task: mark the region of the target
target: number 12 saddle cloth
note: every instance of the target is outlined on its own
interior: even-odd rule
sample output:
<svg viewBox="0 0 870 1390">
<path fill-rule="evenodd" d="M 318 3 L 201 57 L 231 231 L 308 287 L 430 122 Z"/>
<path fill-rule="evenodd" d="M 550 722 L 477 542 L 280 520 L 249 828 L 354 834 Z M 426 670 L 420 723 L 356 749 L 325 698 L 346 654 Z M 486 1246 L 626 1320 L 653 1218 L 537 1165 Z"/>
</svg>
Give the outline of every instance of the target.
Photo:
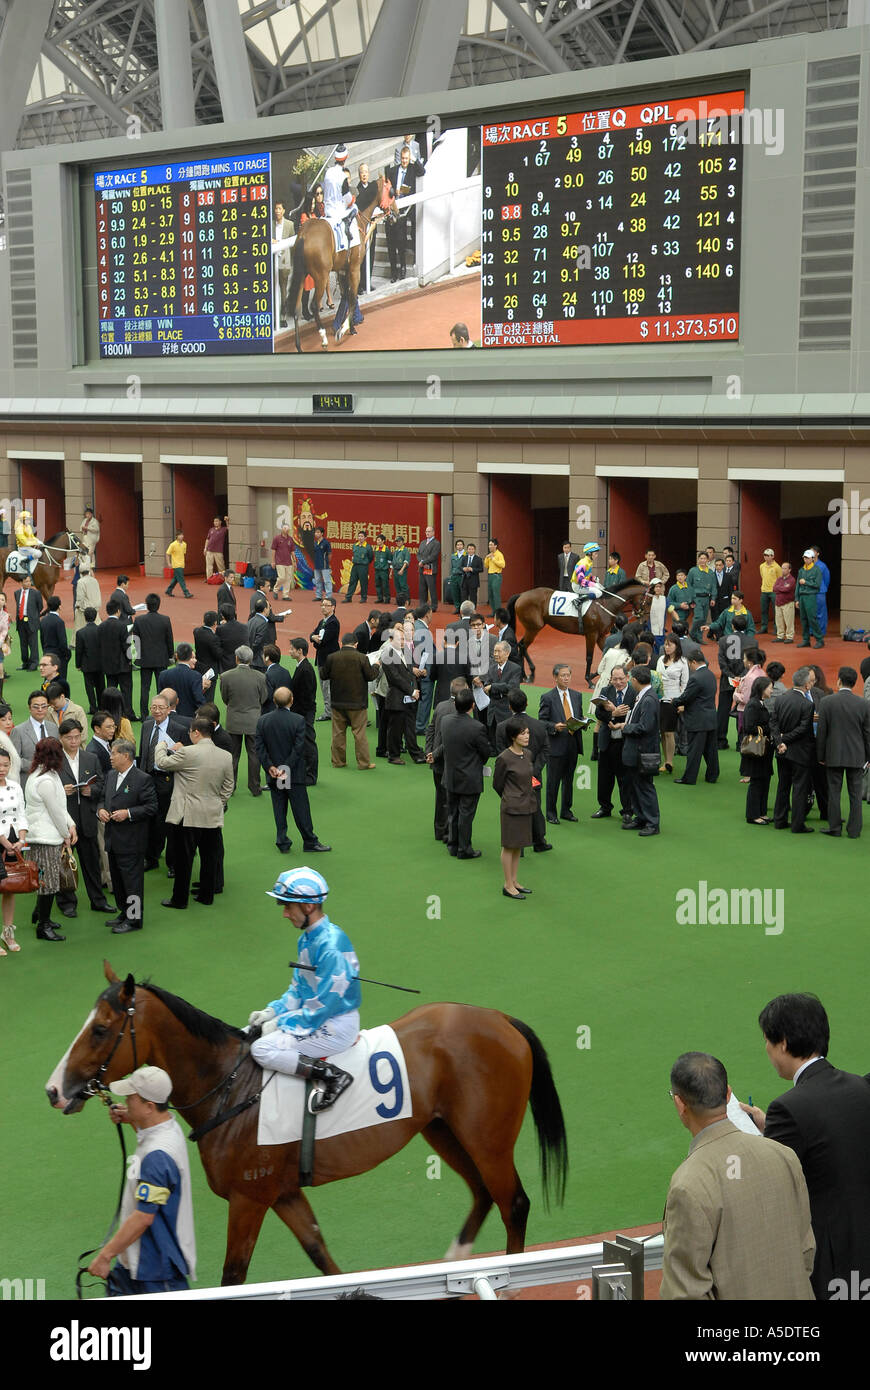
<svg viewBox="0 0 870 1390">
<path fill-rule="evenodd" d="M 329 1055 L 328 1062 L 354 1076 L 354 1081 L 332 1106 L 317 1115 L 317 1141 L 389 1121 L 411 1118 L 413 1108 L 407 1069 L 402 1049 L 394 1030 L 387 1024 L 371 1030 L 363 1030 L 352 1047 L 341 1053 Z M 263 1070 L 264 1089 L 260 1100 L 257 1145 L 274 1145 L 300 1141 L 302 1134 L 306 1085 L 302 1078 Z M 300 1050 L 305 1053 L 305 1039 L 300 1039 Z"/>
</svg>

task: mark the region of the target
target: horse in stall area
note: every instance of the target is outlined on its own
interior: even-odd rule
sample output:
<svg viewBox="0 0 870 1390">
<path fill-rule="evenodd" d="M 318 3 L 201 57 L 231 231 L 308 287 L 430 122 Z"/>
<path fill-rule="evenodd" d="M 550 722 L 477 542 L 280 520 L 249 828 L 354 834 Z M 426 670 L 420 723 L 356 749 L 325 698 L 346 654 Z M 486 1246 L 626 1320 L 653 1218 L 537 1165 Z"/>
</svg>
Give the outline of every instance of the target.
<svg viewBox="0 0 870 1390">
<path fill-rule="evenodd" d="M 80 1112 L 86 1101 L 147 1061 L 166 1070 L 173 1082 L 172 1105 L 194 1129 L 210 1188 L 229 1203 L 227 1246 L 221 1284 L 243 1283 L 266 1211 L 273 1209 L 323 1274 L 340 1273 L 326 1248 L 310 1205 L 299 1188 L 300 1143 L 263 1147 L 257 1145 L 257 1104 L 239 1105 L 258 1100 L 265 1074 L 251 1057 L 248 1036 L 148 982 L 136 984 L 131 974 L 122 982 L 104 960 L 107 984 L 83 1028 L 45 1086 L 52 1105 L 67 1114 Z M 507 1254 L 523 1252 L 529 1203 L 512 1159 L 527 1104 L 531 1104 L 538 1139 L 544 1194 L 563 1201 L 568 1161 L 563 1116 L 546 1053 L 531 1027 L 492 1009 L 436 1002 L 414 1009 L 392 1025 L 403 1048 L 411 1090 L 413 1116 L 316 1141 L 312 1185 L 316 1186 L 369 1171 L 404 1147 L 420 1131 L 432 1149 L 464 1179 L 472 1193 L 472 1208 L 446 1258 L 467 1258 L 490 1206 L 497 1205 L 507 1233 Z M 230 1113 L 202 1137 L 197 1132 L 226 1110 Z"/>
<path fill-rule="evenodd" d="M 327 286 L 330 272 L 335 271 L 343 285 L 343 292 L 347 305 L 347 313 L 335 336 L 339 344 L 346 333 L 356 334 L 353 319 L 356 307 L 361 265 L 367 243 L 381 217 L 396 218 L 395 197 L 389 181 L 382 174 L 377 180 L 377 197 L 366 213 L 356 209 L 361 231 L 360 244 L 341 251 L 335 251 L 335 236 L 331 223 L 323 218 L 312 217 L 303 224 L 293 247 L 293 269 L 287 300 L 294 305 L 295 347 L 301 354 L 300 321 L 302 289 L 306 276 L 311 274 L 315 286 L 311 302 L 323 351 L 328 350 L 327 332 L 320 315 L 320 303 Z"/>
<path fill-rule="evenodd" d="M 52 596 L 63 569 L 63 557 L 74 555 L 84 556 L 89 552 L 77 534 L 70 531 L 63 531 L 52 536 L 48 541 L 42 542 L 43 556 L 37 563 L 31 576 L 34 588 L 38 589 L 45 603 Z M 6 571 L 7 558 L 19 548 L 13 545 L 0 548 L 0 589 L 5 590 L 5 584 L 8 579 L 20 580 L 21 576 L 9 575 Z"/>
<path fill-rule="evenodd" d="M 580 628 L 573 601 L 576 596 L 571 592 L 542 587 L 523 592 L 510 598 L 507 605 L 511 625 L 516 631 L 516 618 L 523 624 L 524 633 L 518 644 L 521 655 L 526 658 L 534 682 L 535 668 L 528 653 L 535 639 L 546 625 L 564 633 L 576 634 L 581 630 L 586 642 L 586 659 L 585 678 L 588 686 L 593 684 L 591 669 L 595 647 L 602 644 L 617 614 L 628 605 L 632 606 L 637 616 L 642 618 L 648 614 L 651 602 L 651 593 L 643 583 L 629 579 L 618 590 L 604 591 L 601 598 L 592 601 L 587 607 Z"/>
</svg>

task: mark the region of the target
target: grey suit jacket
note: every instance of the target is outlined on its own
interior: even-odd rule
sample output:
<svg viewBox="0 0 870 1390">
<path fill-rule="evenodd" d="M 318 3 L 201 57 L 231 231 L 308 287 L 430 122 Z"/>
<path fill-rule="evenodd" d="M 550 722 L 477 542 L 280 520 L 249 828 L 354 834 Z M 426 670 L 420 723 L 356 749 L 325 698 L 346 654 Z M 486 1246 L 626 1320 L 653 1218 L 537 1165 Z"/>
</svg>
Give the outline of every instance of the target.
<svg viewBox="0 0 870 1390">
<path fill-rule="evenodd" d="M 263 705 L 270 696 L 264 673 L 249 666 L 238 666 L 234 669 L 226 672 L 220 677 L 220 693 L 226 707 L 225 729 L 231 734 L 255 734 Z"/>
<path fill-rule="evenodd" d="M 672 1177 L 665 1210 L 663 1276 L 660 1293 L 661 1300 L 769 1300 L 810 1301 L 814 1297 L 809 1277 L 815 1250 L 808 1194 L 801 1166 L 794 1153 L 784 1145 L 739 1131 L 727 1118 L 706 1128 L 693 1138 L 688 1156 Z"/>
<path fill-rule="evenodd" d="M 23 792 L 26 785 L 27 776 L 31 768 L 36 745 L 39 740 L 33 729 L 29 715 L 22 723 L 14 726 L 10 734 L 10 738 L 21 759 L 21 770 L 20 783 Z M 53 718 L 47 716 L 43 722 L 46 730 L 46 737 L 58 738 L 58 727 Z"/>
<path fill-rule="evenodd" d="M 183 824 L 187 828 L 213 829 L 222 827 L 225 807 L 234 790 L 234 783 L 231 754 L 215 746 L 211 740 L 203 739 L 198 742 L 172 751 L 164 743 L 158 744 L 155 753 L 155 764 L 161 771 L 174 773 L 172 798 L 166 817 L 167 824 Z"/>
</svg>

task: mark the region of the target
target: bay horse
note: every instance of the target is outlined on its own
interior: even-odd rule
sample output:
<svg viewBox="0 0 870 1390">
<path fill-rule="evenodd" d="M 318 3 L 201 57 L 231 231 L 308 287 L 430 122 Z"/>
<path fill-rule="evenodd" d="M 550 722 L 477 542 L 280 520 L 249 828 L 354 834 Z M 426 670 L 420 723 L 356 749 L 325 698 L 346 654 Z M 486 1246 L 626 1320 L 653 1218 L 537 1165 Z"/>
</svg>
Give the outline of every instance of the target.
<svg viewBox="0 0 870 1390">
<path fill-rule="evenodd" d="M 327 332 L 320 315 L 320 303 L 327 286 L 330 272 L 334 270 L 342 281 L 347 304 L 347 314 L 335 336 L 339 344 L 346 333 L 357 334 L 352 322 L 357 302 L 361 265 L 367 243 L 375 228 L 379 214 L 389 217 L 396 217 L 395 200 L 389 181 L 382 174 L 377 181 L 377 197 L 365 212 L 358 209 L 356 215 L 360 225 L 361 236 L 359 244 L 339 252 L 335 251 L 335 237 L 331 223 L 324 218 L 311 217 L 302 225 L 293 249 L 293 267 L 287 302 L 293 304 L 296 351 L 301 353 L 300 320 L 302 289 L 306 276 L 310 274 L 315 282 L 311 303 L 323 350 L 328 350 Z"/>
<path fill-rule="evenodd" d="M 37 563 L 31 577 L 35 588 L 39 590 L 45 603 L 52 595 L 63 568 L 63 557 L 73 554 L 84 555 L 89 553 L 77 533 L 69 531 L 63 531 L 54 535 L 47 541 L 41 543 L 43 547 L 43 556 Z M 5 590 L 5 583 L 10 578 L 17 579 L 21 577 L 6 574 L 6 562 L 9 555 L 19 548 L 13 545 L 0 548 L 0 590 Z"/>
<path fill-rule="evenodd" d="M 506 1229 L 508 1254 L 523 1252 L 529 1201 L 513 1162 L 513 1151 L 529 1102 L 537 1133 L 545 1200 L 563 1201 L 568 1162 L 563 1116 L 546 1053 L 531 1027 L 493 1009 L 438 1002 L 414 1009 L 392 1025 L 404 1051 L 413 1107 L 411 1117 L 316 1141 L 312 1185 L 316 1186 L 368 1171 L 403 1148 L 418 1133 L 465 1180 L 472 1194 L 472 1207 L 447 1257 L 466 1258 L 490 1208 L 496 1204 Z M 146 1062 L 165 1068 L 173 1081 L 172 1104 L 197 1133 L 221 1112 L 260 1095 L 264 1073 L 251 1057 L 248 1036 L 147 981 L 136 984 L 131 974 L 122 981 L 104 960 L 105 988 L 84 1026 L 45 1087 L 52 1105 L 66 1114 L 80 1112 L 86 1100 Z M 230 1204 L 222 1284 L 243 1283 L 265 1213 L 271 1208 L 289 1228 L 323 1274 L 340 1273 L 325 1245 L 310 1205 L 299 1188 L 299 1143 L 262 1147 L 257 1145 L 257 1107 L 254 1103 L 196 1139 L 210 1188 Z"/>
<path fill-rule="evenodd" d="M 524 633 L 518 644 L 521 656 L 526 658 L 534 681 L 535 669 L 528 652 L 536 637 L 546 625 L 561 632 L 579 635 L 578 619 L 570 601 L 574 596 L 573 591 L 564 591 L 566 613 L 553 615 L 549 611 L 552 596 L 561 592 L 547 587 L 539 587 L 510 597 L 507 606 L 511 625 L 516 631 L 516 618 L 523 624 Z M 630 604 L 639 618 L 647 615 L 651 602 L 651 593 L 640 581 L 628 580 L 616 589 L 604 593 L 601 598 L 593 601 L 585 611 L 582 629 L 586 644 L 586 659 L 585 678 L 588 685 L 592 686 L 591 669 L 595 647 L 602 644 L 613 623 L 615 615 Z"/>
</svg>

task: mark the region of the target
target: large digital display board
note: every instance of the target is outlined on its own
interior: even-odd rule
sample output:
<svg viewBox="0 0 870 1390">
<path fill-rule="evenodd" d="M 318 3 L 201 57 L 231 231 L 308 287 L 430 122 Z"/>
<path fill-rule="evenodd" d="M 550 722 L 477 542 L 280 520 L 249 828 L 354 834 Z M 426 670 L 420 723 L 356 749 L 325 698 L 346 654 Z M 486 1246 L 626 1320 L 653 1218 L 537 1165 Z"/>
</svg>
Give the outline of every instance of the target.
<svg viewBox="0 0 870 1390">
<path fill-rule="evenodd" d="M 647 345 L 738 339 L 744 90 L 687 97 L 656 94 L 644 103 L 494 119 L 480 126 L 347 137 L 346 159 L 337 167 L 335 144 L 282 146 L 243 154 L 210 154 L 134 168 L 93 171 L 99 352 L 105 358 L 116 357 L 434 349 L 456 346 L 450 328 L 462 323 L 477 348 L 620 344 Z M 322 236 L 317 221 L 337 222 L 335 207 L 352 199 L 372 220 L 349 221 L 350 253 Z M 350 325 L 343 305 L 348 254 L 359 282 L 358 307 Z"/>
<path fill-rule="evenodd" d="M 272 351 L 272 259 L 269 237 L 270 201 L 269 154 L 203 159 L 95 174 L 100 355 L 178 355 Z"/>
</svg>

